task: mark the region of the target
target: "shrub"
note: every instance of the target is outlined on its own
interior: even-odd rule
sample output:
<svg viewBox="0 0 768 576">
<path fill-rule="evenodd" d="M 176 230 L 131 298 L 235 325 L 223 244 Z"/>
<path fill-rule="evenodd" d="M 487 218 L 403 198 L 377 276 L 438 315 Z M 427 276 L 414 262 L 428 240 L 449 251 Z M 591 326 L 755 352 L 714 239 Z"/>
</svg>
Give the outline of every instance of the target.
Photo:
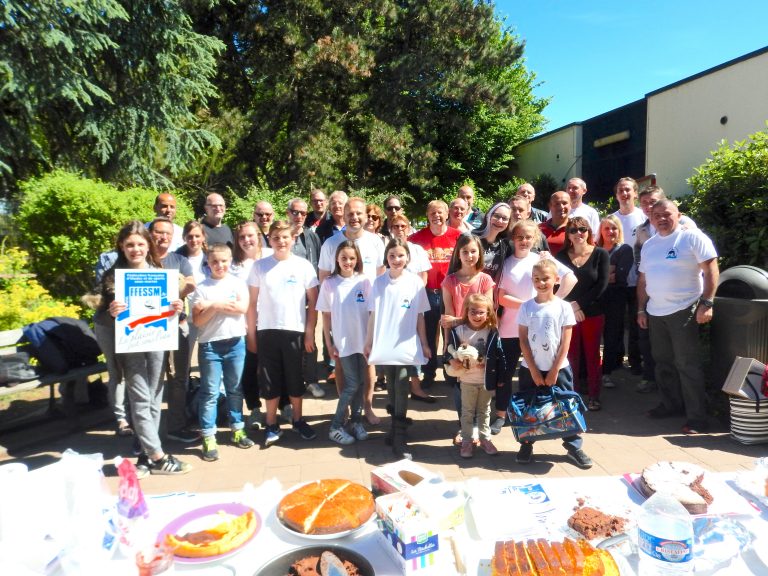
<svg viewBox="0 0 768 576">
<path fill-rule="evenodd" d="M 748 140 L 738 141 L 730 145 L 725 141 L 712 153 L 712 157 L 699 167 L 688 181 L 694 192 L 688 200 L 686 208 L 697 223 L 714 241 L 721 258 L 721 269 L 737 265 L 753 265 L 768 268 L 768 228 L 765 223 L 768 212 L 768 130 L 749 135 Z"/>
<path fill-rule="evenodd" d="M 29 250 L 31 269 L 43 285 L 56 297 L 77 297 L 90 289 L 93 283 L 93 270 L 99 254 L 114 247 L 116 234 L 123 224 L 132 219 L 148 221 L 155 217 L 152 207 L 158 191 L 141 188 L 120 190 L 108 184 L 84 178 L 68 172 L 57 171 L 42 177 L 29 180 L 21 184 L 21 197 L 19 209 L 15 219 L 21 244 Z M 177 196 L 177 222 L 182 223 L 194 216 L 184 198 Z"/>
<path fill-rule="evenodd" d="M 17 328 L 30 323 L 39 321 L 51 316 L 59 316 L 80 317 L 80 309 L 76 306 L 55 300 L 27 270 L 28 256 L 27 252 L 18 248 L 9 248 L 0 253 L 0 330 L 7 330 Z"/>
</svg>

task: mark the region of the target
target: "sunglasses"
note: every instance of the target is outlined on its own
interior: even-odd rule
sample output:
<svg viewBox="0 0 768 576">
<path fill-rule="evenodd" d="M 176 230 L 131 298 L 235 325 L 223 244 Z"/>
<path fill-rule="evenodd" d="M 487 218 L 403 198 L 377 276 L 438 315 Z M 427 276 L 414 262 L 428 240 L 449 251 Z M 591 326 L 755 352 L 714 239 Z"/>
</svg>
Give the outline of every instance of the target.
<svg viewBox="0 0 768 576">
<path fill-rule="evenodd" d="M 389 205 L 391 206 L 386 206 L 385 209 L 387 211 L 398 211 L 402 210 L 402 207 L 401 206 Z"/>
<path fill-rule="evenodd" d="M 583 227 L 574 227 L 568 228 L 568 233 L 573 234 L 579 233 L 583 234 L 588 232 L 589 228 L 581 226 Z"/>
<path fill-rule="evenodd" d="M 379 220 L 380 218 L 378 215 L 371 213 L 372 214 L 368 214 L 368 218 L 372 220 Z"/>
<path fill-rule="evenodd" d="M 268 217 L 272 217 L 273 215 L 273 213 L 267 213 L 259 212 L 255 212 L 254 215 L 260 218 Z"/>
<path fill-rule="evenodd" d="M 288 211 L 290 212 L 290 214 L 295 217 L 300 216 L 307 216 L 307 211 L 303 211 L 292 209 Z"/>
</svg>

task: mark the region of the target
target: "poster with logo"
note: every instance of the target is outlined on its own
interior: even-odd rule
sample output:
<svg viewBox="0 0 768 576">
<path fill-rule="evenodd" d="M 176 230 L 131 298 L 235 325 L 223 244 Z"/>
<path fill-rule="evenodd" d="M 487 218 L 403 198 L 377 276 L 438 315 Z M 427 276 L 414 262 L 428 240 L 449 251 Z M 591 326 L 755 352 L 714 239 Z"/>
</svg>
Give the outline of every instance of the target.
<svg viewBox="0 0 768 576">
<path fill-rule="evenodd" d="M 170 306 L 171 302 L 178 299 L 179 289 L 178 270 L 140 269 L 116 269 L 115 274 L 115 299 L 124 302 L 128 308 L 117 316 L 115 323 L 115 348 L 117 353 L 178 350 L 178 316 Z"/>
</svg>

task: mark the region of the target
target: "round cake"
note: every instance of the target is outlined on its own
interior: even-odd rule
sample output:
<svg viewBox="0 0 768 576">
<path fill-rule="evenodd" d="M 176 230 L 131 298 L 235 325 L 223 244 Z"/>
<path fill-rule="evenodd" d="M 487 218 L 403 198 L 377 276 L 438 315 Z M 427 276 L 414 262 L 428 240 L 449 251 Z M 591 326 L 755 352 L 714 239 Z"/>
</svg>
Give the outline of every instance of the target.
<svg viewBox="0 0 768 576">
<path fill-rule="evenodd" d="M 676 499 L 692 514 L 703 514 L 707 512 L 708 506 L 713 501 L 713 497 L 702 484 L 705 473 L 704 469 L 691 463 L 675 461 L 660 461 L 644 469 L 640 478 L 639 484 L 647 498 L 657 492 L 667 493 Z"/>
<path fill-rule="evenodd" d="M 277 515 L 280 521 L 289 528 L 299 533 L 311 535 L 323 535 L 339 533 L 355 529 L 370 519 L 375 509 L 373 496 L 368 489 L 356 483 L 340 479 L 322 479 L 300 486 L 283 497 L 277 508 Z"/>
</svg>

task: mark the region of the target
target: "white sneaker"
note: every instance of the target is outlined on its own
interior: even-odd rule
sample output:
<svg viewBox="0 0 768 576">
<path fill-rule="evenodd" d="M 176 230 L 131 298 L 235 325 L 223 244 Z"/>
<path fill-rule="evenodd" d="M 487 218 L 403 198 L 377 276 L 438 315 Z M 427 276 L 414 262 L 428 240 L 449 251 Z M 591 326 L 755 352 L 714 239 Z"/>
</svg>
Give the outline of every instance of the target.
<svg viewBox="0 0 768 576">
<path fill-rule="evenodd" d="M 308 383 L 307 386 L 307 390 L 316 398 L 320 398 L 324 397 L 326 393 L 324 389 L 317 383 Z"/>
<path fill-rule="evenodd" d="M 343 445 L 347 445 L 351 444 L 355 442 L 355 438 L 347 432 L 342 428 L 332 428 L 329 432 L 329 439 L 339 444 Z"/>
<path fill-rule="evenodd" d="M 368 439 L 368 434 L 363 425 L 362 422 L 355 422 L 349 426 L 349 432 L 355 439 L 359 441 L 363 441 Z"/>
<path fill-rule="evenodd" d="M 603 388 L 612 389 L 612 388 L 616 388 L 616 384 L 612 381 L 609 375 L 603 375 L 602 378 L 602 384 Z"/>
</svg>

